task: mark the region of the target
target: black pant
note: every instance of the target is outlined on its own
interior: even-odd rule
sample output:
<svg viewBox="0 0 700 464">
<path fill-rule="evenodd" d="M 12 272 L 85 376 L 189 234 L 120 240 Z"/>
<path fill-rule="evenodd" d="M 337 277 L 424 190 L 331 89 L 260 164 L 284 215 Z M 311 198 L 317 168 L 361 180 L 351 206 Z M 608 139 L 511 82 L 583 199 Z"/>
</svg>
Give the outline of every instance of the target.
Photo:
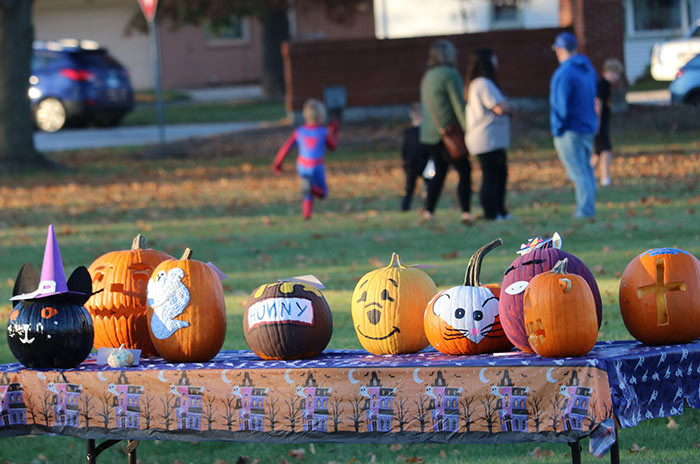
<svg viewBox="0 0 700 464">
<path fill-rule="evenodd" d="M 407 211 L 411 208 L 412 199 L 415 189 L 415 185 L 417 180 L 421 177 L 427 163 L 426 159 L 421 161 L 417 161 L 410 163 L 409 162 L 405 163 L 404 168 L 406 179 L 405 192 L 402 200 L 401 207 L 402 211 Z M 430 185 L 427 179 L 423 179 L 426 187 Z"/>
<path fill-rule="evenodd" d="M 502 149 L 478 155 L 478 159 L 482 170 L 482 180 L 480 192 L 480 201 L 484 211 L 484 215 L 486 219 L 496 219 L 498 215 L 506 216 L 507 212 L 505 208 L 505 202 L 507 178 L 507 158 L 505 149 Z"/>
<path fill-rule="evenodd" d="M 458 173 L 459 177 L 459 181 L 457 191 L 458 198 L 463 212 L 470 212 L 471 190 L 471 166 L 468 158 L 457 160 L 452 160 L 442 141 L 437 144 L 431 145 L 425 145 L 429 158 L 434 160 L 435 166 L 435 175 L 430 181 L 428 188 L 426 203 L 426 210 L 433 213 L 442 190 L 447 173 L 449 164 L 452 164 Z"/>
</svg>

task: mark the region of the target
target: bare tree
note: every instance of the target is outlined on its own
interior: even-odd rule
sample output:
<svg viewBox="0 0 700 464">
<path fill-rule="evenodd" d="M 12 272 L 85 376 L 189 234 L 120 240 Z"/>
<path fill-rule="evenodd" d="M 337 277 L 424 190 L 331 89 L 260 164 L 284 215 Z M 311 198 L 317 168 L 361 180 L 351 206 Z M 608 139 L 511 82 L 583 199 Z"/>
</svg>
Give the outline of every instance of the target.
<svg viewBox="0 0 700 464">
<path fill-rule="evenodd" d="M 543 417 L 544 412 L 543 405 L 544 398 L 539 396 L 534 396 L 528 399 L 529 413 L 530 418 L 531 417 L 535 427 L 535 431 L 539 433 L 539 428 L 543 421 Z"/>
<path fill-rule="evenodd" d="M 558 426 L 561 415 L 564 409 L 565 399 L 562 395 L 558 395 L 554 398 L 550 398 L 549 403 L 551 407 L 551 414 L 548 416 L 552 430 L 556 431 Z"/>
<path fill-rule="evenodd" d="M 40 406 L 39 412 L 39 416 L 44 420 L 46 426 L 50 425 L 49 424 L 49 420 L 54 416 L 53 411 L 53 400 L 54 394 L 47 392 L 43 396 Z"/>
<path fill-rule="evenodd" d="M 418 420 L 421 432 L 425 432 L 425 426 L 427 422 L 428 412 L 428 403 L 425 397 L 421 395 L 418 400 L 414 400 L 414 404 L 416 405 L 417 420 Z"/>
<path fill-rule="evenodd" d="M 265 405 L 267 412 L 266 417 L 270 425 L 270 430 L 274 431 L 276 426 L 278 422 L 277 417 L 279 411 L 277 407 L 277 403 L 279 402 L 279 398 L 268 398 Z"/>
<path fill-rule="evenodd" d="M 497 410 L 495 407 L 495 398 L 489 395 L 486 400 L 482 399 L 479 400 L 482 405 L 485 414 L 477 418 L 483 421 L 487 428 L 489 433 L 493 433 L 493 427 L 496 422 L 498 418 Z"/>
<path fill-rule="evenodd" d="M 472 409 L 472 405 L 475 400 L 476 399 L 472 396 L 461 398 L 459 403 L 460 407 L 460 419 L 463 421 L 465 430 L 466 432 L 470 432 L 471 428 L 471 424 L 477 422 L 471 418 L 475 411 Z"/>
<path fill-rule="evenodd" d="M 85 428 L 89 428 L 90 413 L 94 407 L 91 403 L 93 396 L 85 391 L 84 393 L 79 396 L 80 405 L 79 406 L 79 411 L 80 415 L 83 419 L 84 424 Z"/>
<path fill-rule="evenodd" d="M 407 418 L 408 410 L 406 405 L 407 399 L 403 397 L 397 397 L 396 408 L 393 417 L 397 422 L 400 432 L 404 432 L 404 427 L 408 422 Z"/>
<path fill-rule="evenodd" d="M 296 424 L 299 419 L 299 414 L 303 409 L 303 398 L 297 398 L 296 394 L 292 393 L 289 398 L 285 400 L 287 411 L 284 417 L 288 422 L 290 431 L 295 432 Z"/>
<path fill-rule="evenodd" d="M 338 432 L 339 426 L 342 422 L 341 416 L 344 411 L 340 406 L 344 401 L 338 397 L 334 397 L 330 401 L 330 415 L 333 422 L 333 427 L 335 432 Z"/>
<path fill-rule="evenodd" d="M 203 400 L 203 417 L 207 423 L 207 430 L 212 430 L 212 424 L 216 422 L 215 415 L 215 410 L 213 404 L 213 399 L 209 396 L 204 396 L 202 402 Z"/>
<path fill-rule="evenodd" d="M 232 431 L 232 427 L 235 423 L 236 409 L 235 405 L 236 403 L 236 398 L 232 395 L 229 394 L 226 398 L 220 399 L 224 406 L 224 414 L 221 416 L 224 420 L 224 422 L 227 427 L 228 431 Z"/>
<path fill-rule="evenodd" d="M 173 420 L 171 417 L 177 398 L 173 395 L 169 395 L 160 398 L 162 409 L 162 413 L 158 414 L 158 415 L 162 420 L 166 431 L 169 430 L 170 425 Z"/>
<path fill-rule="evenodd" d="M 27 425 L 36 423 L 36 416 L 34 411 L 33 402 L 33 398 L 29 392 L 24 392 L 23 399 L 24 399 L 26 414 L 26 423 Z M 30 416 L 31 418 L 31 423 L 30 420 Z"/>
<path fill-rule="evenodd" d="M 97 414 L 102 420 L 103 426 L 105 428 L 109 428 L 110 418 L 112 414 L 113 408 L 113 401 L 114 399 L 112 394 L 108 392 L 104 392 L 100 398 L 101 408 Z"/>
<path fill-rule="evenodd" d="M 365 399 L 361 396 L 356 396 L 351 402 L 351 406 L 352 412 L 350 416 L 348 416 L 352 421 L 354 428 L 355 432 L 358 433 L 360 429 L 360 427 L 362 420 L 362 416 L 365 409 L 363 404 Z"/>
<path fill-rule="evenodd" d="M 140 406 L 141 404 L 141 414 L 145 422 L 146 429 L 151 429 L 151 423 L 155 417 L 155 405 L 153 404 L 155 399 L 153 395 L 148 394 L 144 394 L 141 399 Z"/>
</svg>

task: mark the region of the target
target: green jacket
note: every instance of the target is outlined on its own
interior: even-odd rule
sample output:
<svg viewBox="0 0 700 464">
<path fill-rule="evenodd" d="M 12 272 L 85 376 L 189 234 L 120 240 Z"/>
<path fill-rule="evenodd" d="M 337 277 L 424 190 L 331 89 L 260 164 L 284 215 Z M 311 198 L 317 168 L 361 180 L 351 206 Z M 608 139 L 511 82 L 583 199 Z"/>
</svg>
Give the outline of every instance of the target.
<svg viewBox="0 0 700 464">
<path fill-rule="evenodd" d="M 450 66 L 443 65 L 431 68 L 424 74 L 420 86 L 420 92 L 422 111 L 422 120 L 420 128 L 420 142 L 424 144 L 436 144 L 441 141 L 441 137 L 435 125 L 435 117 L 441 127 L 458 124 L 465 129 L 465 116 L 464 83 L 457 70 Z"/>
</svg>

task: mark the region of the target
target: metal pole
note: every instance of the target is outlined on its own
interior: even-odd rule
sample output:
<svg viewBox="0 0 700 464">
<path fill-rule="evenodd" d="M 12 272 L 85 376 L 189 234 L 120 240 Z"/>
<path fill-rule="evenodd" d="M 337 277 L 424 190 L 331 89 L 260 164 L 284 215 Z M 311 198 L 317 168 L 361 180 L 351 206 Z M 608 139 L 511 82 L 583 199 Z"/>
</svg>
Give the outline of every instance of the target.
<svg viewBox="0 0 700 464">
<path fill-rule="evenodd" d="M 161 81 L 161 72 L 158 34 L 157 23 L 154 16 L 154 19 L 148 23 L 152 42 L 151 49 L 152 60 L 154 68 L 154 85 L 156 105 L 157 119 L 159 134 L 159 141 L 161 145 L 165 143 L 165 127 L 163 111 L 163 105 Z"/>
</svg>

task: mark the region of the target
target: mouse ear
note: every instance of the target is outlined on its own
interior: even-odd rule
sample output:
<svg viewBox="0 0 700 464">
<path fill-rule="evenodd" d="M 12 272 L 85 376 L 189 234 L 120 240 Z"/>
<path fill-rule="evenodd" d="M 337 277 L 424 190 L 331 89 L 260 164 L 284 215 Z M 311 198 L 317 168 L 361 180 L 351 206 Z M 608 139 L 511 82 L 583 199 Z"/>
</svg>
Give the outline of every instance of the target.
<svg viewBox="0 0 700 464">
<path fill-rule="evenodd" d="M 80 266 L 74 270 L 67 282 L 68 291 L 80 294 L 81 295 L 76 295 L 76 300 L 83 304 L 90 298 L 92 291 L 92 280 L 88 270 L 85 266 Z"/>
<path fill-rule="evenodd" d="M 34 292 L 39 288 L 40 277 L 37 269 L 30 263 L 25 263 L 18 273 L 13 290 L 13 297 L 18 295 L 27 294 Z"/>
</svg>

